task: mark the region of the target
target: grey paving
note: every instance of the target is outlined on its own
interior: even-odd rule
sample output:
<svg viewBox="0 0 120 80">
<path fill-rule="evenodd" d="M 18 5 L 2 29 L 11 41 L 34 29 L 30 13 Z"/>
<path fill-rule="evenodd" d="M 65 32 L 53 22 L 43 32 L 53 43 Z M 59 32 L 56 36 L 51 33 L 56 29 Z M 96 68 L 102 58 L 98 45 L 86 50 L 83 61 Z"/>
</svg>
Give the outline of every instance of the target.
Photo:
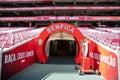
<svg viewBox="0 0 120 80">
<path fill-rule="evenodd" d="M 79 73 L 73 72 L 69 73 L 71 72 L 53 72 L 55 73 L 51 73 L 44 77 L 42 80 L 105 80 L 102 76 L 98 75 L 97 75 L 93 74 L 95 75 L 91 74 L 79 75 L 77 74 Z"/>
<path fill-rule="evenodd" d="M 19 73 L 13 77 L 8 80 L 103 80 L 105 79 L 101 76 L 97 76 L 99 75 L 92 74 L 78 75 L 77 69 L 76 71 L 75 68 L 75 64 L 73 60 L 73 57 L 69 56 L 66 56 L 62 57 L 64 56 L 58 57 L 55 56 L 51 57 L 48 63 L 44 64 L 40 64 L 39 62 L 32 65 L 26 69 Z"/>
</svg>

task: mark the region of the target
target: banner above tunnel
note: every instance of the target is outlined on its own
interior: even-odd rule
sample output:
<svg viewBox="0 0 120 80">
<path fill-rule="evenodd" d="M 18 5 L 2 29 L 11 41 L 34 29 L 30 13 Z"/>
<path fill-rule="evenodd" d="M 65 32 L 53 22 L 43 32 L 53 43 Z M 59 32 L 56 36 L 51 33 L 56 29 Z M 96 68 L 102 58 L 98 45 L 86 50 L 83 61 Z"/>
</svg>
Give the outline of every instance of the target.
<svg viewBox="0 0 120 80">
<path fill-rule="evenodd" d="M 0 17 L 0 21 L 64 21 L 62 20 L 69 21 L 120 21 L 120 16 L 31 16 L 27 17 Z"/>
<path fill-rule="evenodd" d="M 20 12 L 25 11 L 30 11 L 35 10 L 33 11 L 46 10 L 120 10 L 120 7 L 118 6 L 79 6 L 81 7 L 75 6 L 65 6 L 63 7 L 54 6 L 50 7 L 24 7 L 20 8 L 22 7 L 18 8 L 19 7 L 15 8 L 0 8 L 0 11 L 22 11 Z"/>
<path fill-rule="evenodd" d="M 49 26 L 45 28 L 47 29 L 44 29 L 42 33 L 39 35 L 38 40 L 38 44 L 36 49 L 36 53 L 39 61 L 42 63 L 46 63 L 48 60 L 49 56 L 47 56 L 45 49 L 46 43 L 49 38 L 49 36 L 55 33 L 65 32 L 73 36 L 75 39 L 77 43 L 78 49 L 77 54 L 75 58 L 75 62 L 78 63 L 80 62 L 80 58 L 81 54 L 80 49 L 80 43 L 83 38 L 83 36 L 79 30 L 74 26 L 70 24 L 66 23 L 61 23 L 63 22 L 59 23 L 52 24 Z"/>
</svg>

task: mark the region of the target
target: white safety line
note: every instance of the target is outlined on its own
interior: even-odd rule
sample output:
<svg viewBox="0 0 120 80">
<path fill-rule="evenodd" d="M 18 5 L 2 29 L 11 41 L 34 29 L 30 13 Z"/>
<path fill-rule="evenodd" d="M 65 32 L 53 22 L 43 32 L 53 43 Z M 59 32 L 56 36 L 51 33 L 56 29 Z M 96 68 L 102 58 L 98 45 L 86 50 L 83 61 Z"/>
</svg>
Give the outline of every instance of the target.
<svg viewBox="0 0 120 80">
<path fill-rule="evenodd" d="M 44 80 L 49 77 L 52 73 L 52 72 L 46 75 L 46 76 L 41 79 L 42 80 Z"/>
</svg>

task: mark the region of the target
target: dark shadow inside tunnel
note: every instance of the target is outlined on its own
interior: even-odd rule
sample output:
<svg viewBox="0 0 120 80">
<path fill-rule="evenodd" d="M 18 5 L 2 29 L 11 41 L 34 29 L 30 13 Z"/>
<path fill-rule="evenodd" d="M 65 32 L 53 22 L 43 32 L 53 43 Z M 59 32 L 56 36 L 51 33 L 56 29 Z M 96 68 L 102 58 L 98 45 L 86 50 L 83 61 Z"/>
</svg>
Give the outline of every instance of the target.
<svg viewBox="0 0 120 80">
<path fill-rule="evenodd" d="M 51 41 L 50 41 L 49 56 L 49 62 L 47 63 L 54 64 L 76 64 L 74 62 L 74 58 L 76 55 L 76 49 L 77 45 L 75 40 L 53 40 Z"/>
</svg>

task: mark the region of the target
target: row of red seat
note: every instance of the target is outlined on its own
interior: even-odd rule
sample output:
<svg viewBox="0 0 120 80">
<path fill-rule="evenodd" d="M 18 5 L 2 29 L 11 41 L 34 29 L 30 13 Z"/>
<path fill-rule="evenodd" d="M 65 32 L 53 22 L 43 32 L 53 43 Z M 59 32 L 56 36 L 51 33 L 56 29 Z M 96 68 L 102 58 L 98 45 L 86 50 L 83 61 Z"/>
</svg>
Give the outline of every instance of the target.
<svg viewBox="0 0 120 80">
<path fill-rule="evenodd" d="M 2 34 L 4 33 L 0 34 L 0 48 L 4 48 L 3 47 L 7 48 L 17 44 L 18 43 L 33 37 L 39 35 L 39 31 L 35 30 L 37 29 L 25 28 L 22 28 L 18 29 L 14 29 L 7 31 L 7 33 Z M 7 28 L 6 27 L 6 29 L 7 29 Z"/>
<path fill-rule="evenodd" d="M 9 33 L 4 33 L 6 34 L 0 34 L 0 48 L 3 48 L 6 43 L 6 41 L 7 41 L 9 37 Z"/>
<path fill-rule="evenodd" d="M 109 27 L 105 28 L 94 28 L 100 31 L 110 32 L 115 33 L 120 33 L 120 28 L 118 27 Z"/>
<path fill-rule="evenodd" d="M 82 29 L 81 32 L 86 36 L 96 41 L 97 42 L 99 42 L 114 49 L 117 49 L 119 47 L 120 49 L 120 36 L 119 32 L 117 33 L 109 32 L 99 31 L 95 29 L 89 29 L 85 30 L 87 29 Z M 120 29 L 120 28 L 119 27 L 119 29 Z"/>
</svg>

